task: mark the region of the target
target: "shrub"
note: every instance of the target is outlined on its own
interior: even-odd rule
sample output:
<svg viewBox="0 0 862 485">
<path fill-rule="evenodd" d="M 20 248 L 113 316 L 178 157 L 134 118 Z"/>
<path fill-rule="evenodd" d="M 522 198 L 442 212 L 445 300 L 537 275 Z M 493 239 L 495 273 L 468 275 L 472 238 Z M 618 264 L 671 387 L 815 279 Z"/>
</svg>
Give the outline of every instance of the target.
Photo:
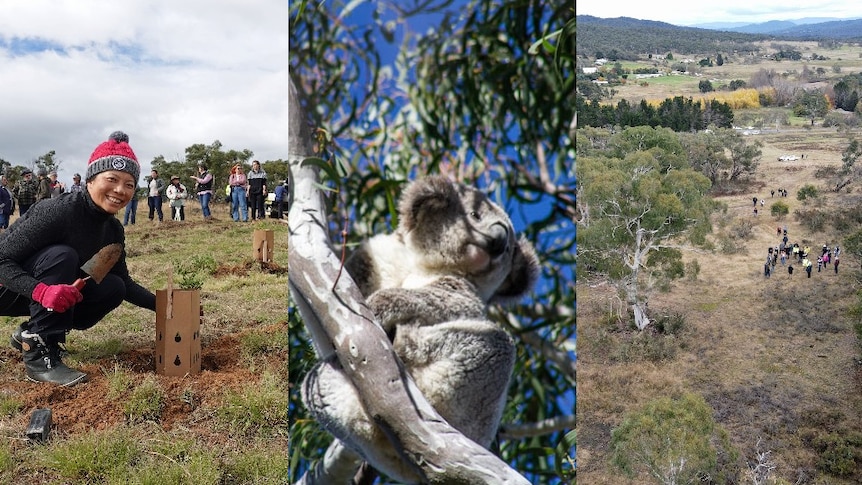
<svg viewBox="0 0 862 485">
<path fill-rule="evenodd" d="M 752 234 L 753 229 L 753 225 L 751 221 L 746 219 L 740 219 L 731 227 L 730 232 L 730 236 L 735 239 L 739 239 L 744 240 L 748 239 Z"/>
<path fill-rule="evenodd" d="M 826 211 L 815 209 L 803 210 L 805 209 L 799 209 L 794 212 L 795 217 L 798 222 L 809 231 L 816 232 L 824 231 L 823 230 L 830 217 Z"/>
<path fill-rule="evenodd" d="M 631 477 L 644 473 L 656 478 L 660 483 L 697 483 L 707 476 L 715 483 L 722 483 L 725 470 L 718 470 L 718 454 L 728 452 L 732 455 L 738 454 L 730 448 L 726 432 L 715 423 L 712 409 L 700 395 L 687 393 L 677 399 L 665 397 L 649 402 L 643 409 L 629 413 L 611 435 L 612 463 L 620 470 Z"/>
<path fill-rule="evenodd" d="M 685 265 L 685 272 L 686 278 L 690 281 L 695 281 L 698 279 L 699 273 L 701 269 L 698 260 L 693 260 Z"/>
<path fill-rule="evenodd" d="M 783 202 L 779 201 L 772 204 L 770 210 L 772 216 L 778 220 L 782 219 L 789 214 L 789 206 Z"/>
<path fill-rule="evenodd" d="M 819 197 L 819 193 L 818 189 L 814 186 L 810 184 L 806 184 L 798 190 L 797 195 L 797 200 L 804 201 L 808 199 L 815 199 Z"/>
<path fill-rule="evenodd" d="M 832 433 L 818 438 L 814 444 L 820 453 L 817 465 L 819 469 L 836 476 L 848 476 L 854 473 L 858 464 L 862 464 L 862 434 L 850 432 L 852 433 Z"/>
</svg>

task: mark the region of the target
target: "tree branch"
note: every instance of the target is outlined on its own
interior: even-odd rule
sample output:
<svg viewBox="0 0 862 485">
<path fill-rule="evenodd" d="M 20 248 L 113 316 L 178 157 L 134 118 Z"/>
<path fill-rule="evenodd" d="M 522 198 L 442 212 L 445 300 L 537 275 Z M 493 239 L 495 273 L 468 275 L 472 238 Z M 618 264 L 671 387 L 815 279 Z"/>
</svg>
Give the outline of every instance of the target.
<svg viewBox="0 0 862 485">
<path fill-rule="evenodd" d="M 558 416 L 533 423 L 525 423 L 519 424 L 503 425 L 499 435 L 501 440 L 509 440 L 520 439 L 543 435 L 563 430 L 574 429 L 576 425 L 576 415 L 566 415 L 564 416 Z"/>
<path fill-rule="evenodd" d="M 325 205 L 318 187 L 318 169 L 309 165 L 303 166 L 300 161 L 311 153 L 311 144 L 296 90 L 291 78 L 289 85 L 289 115 L 288 154 L 294 181 L 289 216 L 289 287 L 309 333 L 322 357 L 336 355 L 345 375 L 354 385 L 367 412 L 381 428 L 407 463 L 411 464 L 423 483 L 438 484 L 465 484 L 486 483 L 527 485 L 528 481 L 487 450 L 465 437 L 442 419 L 417 388 L 397 358 L 386 335 L 367 306 L 355 282 L 346 272 L 335 282 L 341 262 L 332 249 L 326 227 Z"/>
</svg>

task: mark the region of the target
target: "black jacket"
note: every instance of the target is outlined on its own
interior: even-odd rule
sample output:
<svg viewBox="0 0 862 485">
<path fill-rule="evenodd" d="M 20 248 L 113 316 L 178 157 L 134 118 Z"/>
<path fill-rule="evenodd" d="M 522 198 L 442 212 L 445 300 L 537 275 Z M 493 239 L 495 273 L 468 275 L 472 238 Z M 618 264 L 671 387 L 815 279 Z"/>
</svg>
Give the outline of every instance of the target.
<svg viewBox="0 0 862 485">
<path fill-rule="evenodd" d="M 28 260 L 31 256 L 49 246 L 60 244 L 72 247 L 77 253 L 81 264 L 87 261 L 103 247 L 112 243 L 124 243 L 124 229 L 119 220 L 112 214 L 107 213 L 93 203 L 88 191 L 65 193 L 59 197 L 43 200 L 33 206 L 0 235 L 0 285 L 29 298 L 39 281 L 22 269 L 20 262 Z M 125 248 L 118 261 L 110 271 L 123 279 L 126 284 L 126 301 L 143 308 L 155 310 L 155 295 L 131 279 L 125 260 L 126 255 Z"/>
</svg>

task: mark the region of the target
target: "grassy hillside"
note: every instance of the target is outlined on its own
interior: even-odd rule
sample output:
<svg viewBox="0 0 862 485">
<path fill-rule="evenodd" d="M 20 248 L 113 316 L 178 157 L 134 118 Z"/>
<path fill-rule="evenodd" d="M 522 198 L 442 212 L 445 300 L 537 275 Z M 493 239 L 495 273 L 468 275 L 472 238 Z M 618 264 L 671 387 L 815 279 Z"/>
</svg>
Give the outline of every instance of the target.
<svg viewBox="0 0 862 485">
<path fill-rule="evenodd" d="M 808 183 L 822 189 L 826 182 L 815 175 L 820 168 L 839 165 L 846 138 L 831 129 L 789 129 L 758 136 L 764 143 L 762 166 L 746 192 L 718 198 L 728 209 L 714 216 L 713 251 L 688 252 L 685 257 L 690 269 L 696 261 L 700 272 L 675 282 L 667 292 L 655 294 L 648 304 L 654 315 L 668 315 L 662 326 L 640 334 L 618 321 L 621 304 L 615 290 L 600 278 L 578 274 L 579 315 L 578 461 L 580 482 L 590 484 L 657 483 L 641 467 L 628 476 L 613 464 L 612 432 L 660 398 L 672 398 L 674 403 L 686 403 L 691 395 L 703 397 L 716 424 L 710 443 L 717 448 L 715 481 L 725 483 L 816 483 L 849 484 L 862 482 L 862 349 L 856 333 L 860 262 L 844 254 L 837 275 L 831 267 L 807 278 L 798 263 L 792 277 L 779 262 L 776 274 L 767 280 L 762 273 L 768 247 L 778 245 L 777 227 L 787 226 L 789 239 L 818 250 L 823 244 L 842 245 L 842 235 L 829 224 L 815 231 L 792 216 L 798 210 L 815 208 L 830 213 L 862 203 L 862 188 L 857 184 L 849 192 L 831 193 L 806 204 L 796 199 L 797 190 Z M 779 221 L 769 215 L 769 207 L 780 198 L 769 195 L 771 189 L 787 188 L 789 196 L 780 200 L 789 206 L 791 215 Z M 749 472 L 759 464 L 774 467 L 767 480 L 755 482 Z M 765 200 L 765 208 L 755 217 L 751 200 L 755 196 Z M 779 154 L 806 155 L 803 161 L 777 162 Z"/>
<path fill-rule="evenodd" d="M 67 363 L 90 374 L 90 382 L 67 389 L 26 381 L 20 354 L 8 346 L 8 335 L 22 319 L 1 317 L 0 326 L 0 483 L 19 484 L 47 483 L 250 484 L 282 484 L 287 480 L 287 303 L 287 224 L 273 219 L 251 223 L 233 223 L 223 203 L 214 207 L 214 221 L 204 222 L 199 208 L 194 202 L 187 207 L 187 221 L 156 224 L 147 220 L 145 205 L 138 210 L 137 225 L 126 227 L 128 262 L 133 277 L 151 290 L 164 288 L 172 267 L 194 269 L 203 280 L 202 373 L 193 376 L 167 377 L 154 374 L 155 313 L 125 303 L 89 331 L 69 334 Z M 51 407 L 55 426 L 48 444 L 29 444 L 24 433 L 33 409 Z M 253 229 L 275 230 L 275 263 L 263 266 L 252 258 Z"/>
</svg>

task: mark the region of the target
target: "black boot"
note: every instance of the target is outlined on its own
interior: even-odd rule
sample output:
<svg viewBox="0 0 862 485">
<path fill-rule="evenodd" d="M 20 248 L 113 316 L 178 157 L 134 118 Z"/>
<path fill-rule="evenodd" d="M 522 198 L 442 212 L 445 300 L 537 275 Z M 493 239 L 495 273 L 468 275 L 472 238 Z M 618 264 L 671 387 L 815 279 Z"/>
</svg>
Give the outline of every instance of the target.
<svg viewBox="0 0 862 485">
<path fill-rule="evenodd" d="M 74 385 L 80 382 L 86 382 L 88 378 L 86 374 L 66 366 L 60 358 L 59 338 L 51 338 L 43 339 L 41 336 L 24 331 L 21 335 L 22 339 L 23 358 L 28 379 L 35 382 L 48 382 L 58 384 L 65 387 Z"/>
<path fill-rule="evenodd" d="M 10 342 L 11 347 L 16 350 L 20 352 L 22 351 L 22 332 L 30 329 L 30 322 L 28 321 L 22 323 L 15 329 L 11 335 Z"/>
</svg>

